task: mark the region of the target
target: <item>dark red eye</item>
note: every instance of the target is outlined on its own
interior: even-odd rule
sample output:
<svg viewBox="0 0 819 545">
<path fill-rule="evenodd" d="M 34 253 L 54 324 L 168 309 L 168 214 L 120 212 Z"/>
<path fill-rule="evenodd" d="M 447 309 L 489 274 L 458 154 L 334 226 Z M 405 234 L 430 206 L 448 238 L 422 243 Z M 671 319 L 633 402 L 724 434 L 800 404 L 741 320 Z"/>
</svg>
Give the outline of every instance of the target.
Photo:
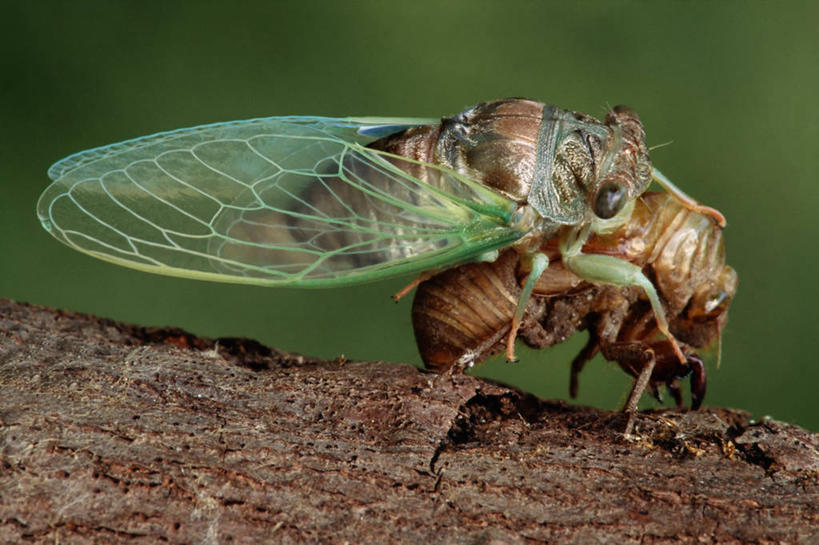
<svg viewBox="0 0 819 545">
<path fill-rule="evenodd" d="M 603 184 L 598 191 L 594 206 L 594 212 L 600 219 L 608 219 L 613 217 L 622 209 L 626 202 L 626 189 L 620 184 L 614 181 L 610 181 Z"/>
</svg>

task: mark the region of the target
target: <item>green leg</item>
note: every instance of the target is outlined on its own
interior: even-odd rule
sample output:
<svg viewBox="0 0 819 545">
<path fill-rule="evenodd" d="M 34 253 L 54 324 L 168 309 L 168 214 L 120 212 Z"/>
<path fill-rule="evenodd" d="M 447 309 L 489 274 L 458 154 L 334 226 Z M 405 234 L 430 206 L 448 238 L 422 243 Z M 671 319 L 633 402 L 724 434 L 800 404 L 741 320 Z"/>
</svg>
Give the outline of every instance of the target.
<svg viewBox="0 0 819 545">
<path fill-rule="evenodd" d="M 668 338 L 681 362 L 686 362 L 685 357 L 670 332 L 664 310 L 655 287 L 636 265 L 612 256 L 593 254 L 582 254 L 581 250 L 586 237 L 581 233 L 571 235 L 561 242 L 561 252 L 563 261 L 570 270 L 585 280 L 594 283 L 602 283 L 623 286 L 639 286 L 644 290 L 652 307 L 659 330 Z"/>
<path fill-rule="evenodd" d="M 507 342 L 507 361 L 512 362 L 517 361 L 514 352 L 514 343 L 528 303 L 535 285 L 542 274 L 548 268 L 549 260 L 545 254 L 537 253 L 531 256 L 531 270 L 523 286 L 519 296 Z"/>
</svg>

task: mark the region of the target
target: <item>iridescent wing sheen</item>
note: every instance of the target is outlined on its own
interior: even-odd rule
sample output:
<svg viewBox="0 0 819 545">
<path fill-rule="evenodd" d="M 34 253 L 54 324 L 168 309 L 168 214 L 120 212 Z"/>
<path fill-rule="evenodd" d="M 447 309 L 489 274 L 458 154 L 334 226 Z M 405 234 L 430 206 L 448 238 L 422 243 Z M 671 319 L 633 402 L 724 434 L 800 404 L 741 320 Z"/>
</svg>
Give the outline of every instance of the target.
<svg viewBox="0 0 819 545">
<path fill-rule="evenodd" d="M 517 204 L 452 170 L 366 148 L 368 142 L 408 127 L 436 122 L 428 119 L 273 117 L 201 126 L 161 133 L 82 152 L 59 161 L 48 170 L 53 181 L 37 203 L 40 221 L 51 234 L 71 247 L 107 261 L 155 273 L 236 283 L 312 287 L 348 284 L 433 269 L 473 260 L 482 254 L 509 244 L 525 233 L 509 223 Z"/>
</svg>

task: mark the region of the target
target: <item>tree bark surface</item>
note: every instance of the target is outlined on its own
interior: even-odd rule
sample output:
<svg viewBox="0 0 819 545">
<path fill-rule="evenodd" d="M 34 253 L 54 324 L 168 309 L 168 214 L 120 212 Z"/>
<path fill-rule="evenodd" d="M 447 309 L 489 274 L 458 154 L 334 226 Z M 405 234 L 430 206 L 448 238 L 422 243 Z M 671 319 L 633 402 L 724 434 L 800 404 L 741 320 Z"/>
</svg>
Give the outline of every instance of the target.
<svg viewBox="0 0 819 545">
<path fill-rule="evenodd" d="M 659 543 L 819 543 L 819 436 L 797 427 L 772 420 L 753 422 L 741 411 L 708 407 L 697 412 L 655 411 L 639 415 L 633 437 L 623 437 L 624 418 L 616 413 L 543 400 L 466 375 L 439 376 L 405 365 L 380 362 L 324 361 L 283 353 L 246 339 L 202 339 L 178 330 L 144 328 L 0 299 L 0 543 L 566 543 L 654 544 Z"/>
</svg>

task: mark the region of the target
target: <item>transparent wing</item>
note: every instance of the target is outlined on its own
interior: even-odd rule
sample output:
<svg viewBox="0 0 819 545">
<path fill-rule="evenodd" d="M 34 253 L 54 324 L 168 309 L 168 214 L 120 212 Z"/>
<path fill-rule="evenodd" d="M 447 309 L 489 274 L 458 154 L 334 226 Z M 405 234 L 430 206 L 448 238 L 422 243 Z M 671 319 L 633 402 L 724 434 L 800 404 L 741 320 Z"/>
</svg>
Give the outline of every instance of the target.
<svg viewBox="0 0 819 545">
<path fill-rule="evenodd" d="M 230 282 L 267 285 L 322 286 L 372 280 L 469 261 L 482 253 L 507 245 L 525 233 L 509 225 L 517 204 L 453 171 L 364 147 L 368 142 L 395 131 L 433 121 L 427 119 L 276 117 L 203 126 L 161 133 L 75 154 L 53 165 L 48 174 L 55 180 L 41 196 L 37 212 L 44 227 L 63 243 L 99 258 L 149 272 Z"/>
</svg>

